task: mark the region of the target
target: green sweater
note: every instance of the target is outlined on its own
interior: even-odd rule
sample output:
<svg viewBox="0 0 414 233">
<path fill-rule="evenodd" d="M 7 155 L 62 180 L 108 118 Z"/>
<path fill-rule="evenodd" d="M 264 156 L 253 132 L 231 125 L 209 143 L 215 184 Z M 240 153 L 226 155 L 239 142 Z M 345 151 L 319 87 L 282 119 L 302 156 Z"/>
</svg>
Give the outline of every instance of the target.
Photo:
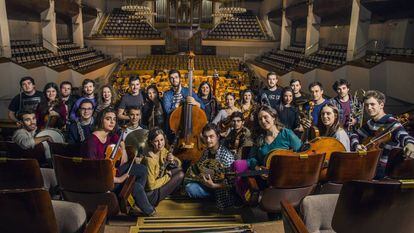
<svg viewBox="0 0 414 233">
<path fill-rule="evenodd" d="M 265 165 L 265 160 L 269 152 L 276 149 L 293 149 L 294 151 L 298 151 L 302 145 L 301 141 L 292 130 L 286 128 L 282 128 L 282 129 L 272 143 L 269 144 L 265 142 L 262 145 L 253 147 L 250 154 L 248 161 L 249 168 L 253 170 L 257 166 L 261 166 Z"/>
</svg>

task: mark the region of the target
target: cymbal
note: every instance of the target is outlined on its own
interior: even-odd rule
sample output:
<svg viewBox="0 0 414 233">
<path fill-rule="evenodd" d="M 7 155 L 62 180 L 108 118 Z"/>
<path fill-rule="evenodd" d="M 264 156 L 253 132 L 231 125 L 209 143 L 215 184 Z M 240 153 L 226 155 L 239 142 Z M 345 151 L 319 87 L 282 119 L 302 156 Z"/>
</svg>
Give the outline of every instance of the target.
<svg viewBox="0 0 414 233">
<path fill-rule="evenodd" d="M 133 131 L 128 134 L 125 140 L 125 144 L 133 147 L 138 151 L 142 151 L 148 148 L 147 147 L 148 130 L 144 129 L 139 129 Z"/>
</svg>

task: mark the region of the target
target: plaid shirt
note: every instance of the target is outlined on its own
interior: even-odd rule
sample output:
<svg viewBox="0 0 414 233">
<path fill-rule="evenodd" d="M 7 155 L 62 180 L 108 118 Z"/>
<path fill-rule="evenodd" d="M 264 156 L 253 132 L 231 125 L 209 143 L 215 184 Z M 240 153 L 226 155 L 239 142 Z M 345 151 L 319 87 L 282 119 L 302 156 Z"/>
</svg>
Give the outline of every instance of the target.
<svg viewBox="0 0 414 233">
<path fill-rule="evenodd" d="M 218 149 L 215 154 L 211 153 L 211 151 L 207 149 L 205 150 L 204 151 L 200 159 L 200 163 L 201 162 L 207 159 L 211 159 L 214 158 L 222 164 L 225 168 L 229 168 L 233 163 L 235 160 L 235 158 L 232 152 L 223 145 L 220 145 Z"/>
<path fill-rule="evenodd" d="M 235 194 L 233 191 L 233 185 L 226 178 L 223 182 L 225 187 L 221 189 L 214 190 L 215 195 L 216 199 L 216 204 L 217 208 L 222 209 L 235 205 Z M 214 155 L 210 150 L 205 150 L 200 158 L 200 162 L 205 160 L 214 158 L 222 164 L 225 168 L 229 169 L 235 160 L 235 158 L 231 151 L 224 146 L 225 145 L 220 145 L 218 149 Z"/>
</svg>

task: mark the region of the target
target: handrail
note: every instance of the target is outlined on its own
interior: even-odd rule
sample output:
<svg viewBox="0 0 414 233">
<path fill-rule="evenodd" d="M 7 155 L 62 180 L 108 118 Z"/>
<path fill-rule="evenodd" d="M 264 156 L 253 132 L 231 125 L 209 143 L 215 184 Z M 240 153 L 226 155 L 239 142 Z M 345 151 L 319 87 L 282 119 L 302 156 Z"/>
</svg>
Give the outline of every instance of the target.
<svg viewBox="0 0 414 233">
<path fill-rule="evenodd" d="M 378 43 L 378 40 L 369 40 L 369 41 L 365 43 L 361 46 L 358 49 L 354 50 L 353 56 L 355 57 L 357 56 L 373 42 L 376 44 Z"/>
<path fill-rule="evenodd" d="M 256 20 L 257 24 L 258 23 L 262 33 L 264 34 L 262 35 L 269 36 L 267 32 L 267 28 L 265 33 L 264 28 L 261 22 L 258 18 L 259 17 L 255 16 Z"/>
<path fill-rule="evenodd" d="M 319 41 L 318 41 L 314 43 L 306 48 L 305 49 L 305 53 L 306 55 L 306 51 L 307 51 L 311 49 L 317 45 L 319 45 Z"/>
<path fill-rule="evenodd" d="M 95 36 L 96 35 L 102 34 L 102 29 L 103 31 L 104 26 L 106 23 L 110 13 L 106 14 L 107 13 L 102 13 L 101 16 L 98 12 L 97 16 L 98 18 L 97 23 L 98 21 L 98 27 L 96 31 L 96 32 Z"/>
<path fill-rule="evenodd" d="M 41 39 L 44 41 L 45 41 L 51 45 L 59 50 L 60 48 L 58 45 L 52 42 L 51 42 L 48 40 L 44 38 Z"/>
<path fill-rule="evenodd" d="M 110 83 L 110 79 L 114 72 L 120 65 L 120 61 L 118 60 L 114 63 L 116 63 L 112 68 L 103 79 L 105 81 L 103 82 L 107 82 Z"/>
</svg>

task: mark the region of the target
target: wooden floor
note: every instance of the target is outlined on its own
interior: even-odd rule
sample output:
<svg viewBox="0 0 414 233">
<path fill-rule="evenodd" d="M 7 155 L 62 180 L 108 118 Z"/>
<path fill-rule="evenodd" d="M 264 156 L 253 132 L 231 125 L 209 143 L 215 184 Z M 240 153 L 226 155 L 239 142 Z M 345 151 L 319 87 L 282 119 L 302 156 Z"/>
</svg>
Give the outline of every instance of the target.
<svg viewBox="0 0 414 233">
<path fill-rule="evenodd" d="M 157 216 L 160 217 L 183 216 L 202 216 L 225 215 L 240 215 L 244 223 L 252 224 L 254 231 L 260 233 L 284 233 L 282 221 L 274 221 L 268 222 L 266 213 L 265 213 L 257 208 L 244 207 L 239 209 L 232 208 L 225 211 L 219 211 L 215 207 L 215 203 L 207 200 L 190 200 L 186 199 L 180 200 L 175 200 L 169 199 L 161 202 L 157 208 Z M 132 218 L 125 216 L 120 216 L 110 220 L 106 226 L 105 233 L 133 233 L 137 232 L 137 218 Z"/>
</svg>

